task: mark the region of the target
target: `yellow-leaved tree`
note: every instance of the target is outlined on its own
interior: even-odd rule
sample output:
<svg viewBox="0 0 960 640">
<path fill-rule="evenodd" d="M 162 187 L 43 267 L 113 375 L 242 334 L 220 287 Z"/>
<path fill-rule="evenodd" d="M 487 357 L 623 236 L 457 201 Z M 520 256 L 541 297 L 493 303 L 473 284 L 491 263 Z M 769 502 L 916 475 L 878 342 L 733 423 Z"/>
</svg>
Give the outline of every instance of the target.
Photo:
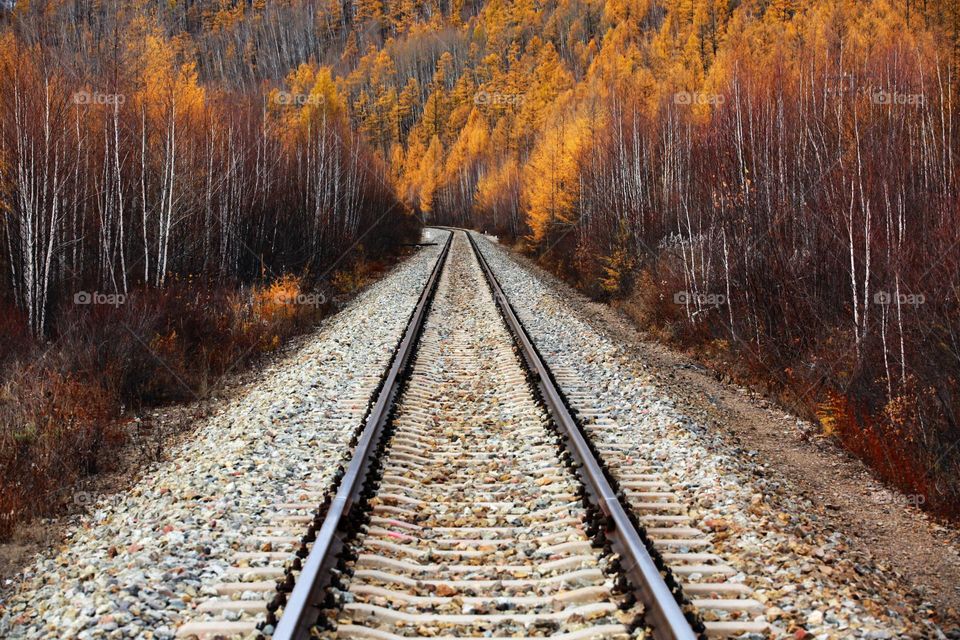
<svg viewBox="0 0 960 640">
<path fill-rule="evenodd" d="M 430 144 L 425 153 L 420 159 L 417 168 L 413 190 L 416 195 L 414 202 L 422 212 L 427 213 L 432 212 L 434 205 L 434 199 L 443 169 L 443 149 L 442 144 L 438 136 L 434 135 L 431 139 Z"/>
<path fill-rule="evenodd" d="M 321 129 L 340 126 L 345 120 L 347 112 L 345 102 L 338 89 L 330 68 L 309 64 L 302 64 L 286 78 L 286 89 L 276 89 L 270 93 L 269 102 L 272 110 L 279 115 L 283 130 L 292 142 L 314 134 Z"/>
<path fill-rule="evenodd" d="M 523 171 L 523 184 L 522 201 L 527 220 L 532 232 L 532 240 L 536 243 L 541 242 L 555 226 L 566 226 L 576 222 L 576 210 L 580 187 L 579 180 L 579 155 L 589 141 L 589 126 L 587 118 L 580 115 L 570 114 L 562 110 L 546 128 L 538 140 Z"/>
<path fill-rule="evenodd" d="M 520 223 L 519 216 L 520 210 L 521 172 L 519 162 L 513 157 L 509 157 L 491 170 L 482 175 L 477 185 L 474 209 L 483 217 L 492 222 L 494 229 L 503 229 L 514 235 L 518 234 Z"/>
</svg>

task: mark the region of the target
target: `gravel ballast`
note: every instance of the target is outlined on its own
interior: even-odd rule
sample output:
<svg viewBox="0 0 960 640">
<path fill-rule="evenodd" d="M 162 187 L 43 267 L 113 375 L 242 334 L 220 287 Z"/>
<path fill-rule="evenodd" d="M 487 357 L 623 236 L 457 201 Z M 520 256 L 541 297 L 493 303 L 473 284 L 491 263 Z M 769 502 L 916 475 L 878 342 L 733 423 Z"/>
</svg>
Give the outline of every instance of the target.
<svg viewBox="0 0 960 640">
<path fill-rule="evenodd" d="M 615 640 L 648 637 L 642 624 L 642 606 L 617 593 L 614 555 L 589 535 L 590 526 L 602 526 L 580 502 L 576 472 L 559 457 L 560 442 L 526 377 L 526 373 L 464 233 L 457 232 L 421 337 L 417 357 L 392 419 L 375 493 L 364 506 L 370 520 L 357 528 L 350 558 L 342 566 L 344 587 L 330 590 L 335 606 L 321 614 L 322 620 L 336 620 L 337 628 L 316 634 L 322 638 L 399 638 L 415 636 L 446 638 L 502 638 L 557 637 Z"/>
<path fill-rule="evenodd" d="M 759 459 L 755 452 L 729 446 L 723 439 L 677 409 L 675 401 L 658 389 L 651 375 L 628 352 L 583 317 L 582 310 L 506 250 L 478 234 L 478 243 L 526 328 L 550 367 L 574 372 L 582 385 L 563 391 L 575 398 L 588 397 L 592 400 L 572 400 L 575 409 L 599 407 L 621 426 L 620 442 L 636 442 L 635 454 L 662 467 L 672 486 L 689 507 L 687 512 L 702 530 L 710 534 L 715 551 L 739 572 L 736 577 L 754 590 L 754 597 L 764 604 L 763 616 L 771 625 L 773 638 L 929 638 L 946 637 L 932 621 L 933 607 L 912 590 L 890 568 L 852 551 L 849 538 L 828 526 L 811 500 L 784 494 L 789 490 L 766 460 Z M 777 509 L 770 504 L 793 506 L 788 510 Z"/>
<path fill-rule="evenodd" d="M 0 638 L 173 638 L 177 627 L 190 618 L 196 601 L 204 598 L 226 570 L 235 551 L 263 522 L 262 518 L 290 485 L 308 476 L 329 478 L 344 455 L 367 399 L 361 397 L 387 365 L 442 246 L 438 244 L 425 248 L 356 298 L 347 308 L 325 321 L 304 346 L 263 372 L 263 381 L 208 419 L 189 440 L 170 452 L 169 460 L 150 468 L 130 491 L 101 500 L 79 524 L 70 528 L 62 545 L 41 556 L 19 576 L 19 584 L 0 610 Z M 432 235 L 442 243 L 447 233 L 434 231 Z"/>
</svg>

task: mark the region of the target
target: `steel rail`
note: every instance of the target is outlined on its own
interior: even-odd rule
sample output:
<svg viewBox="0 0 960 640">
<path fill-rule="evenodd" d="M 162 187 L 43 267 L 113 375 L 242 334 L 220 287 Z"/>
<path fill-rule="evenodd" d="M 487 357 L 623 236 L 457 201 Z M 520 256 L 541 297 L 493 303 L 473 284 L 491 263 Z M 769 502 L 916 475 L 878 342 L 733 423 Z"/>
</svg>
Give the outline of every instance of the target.
<svg viewBox="0 0 960 640">
<path fill-rule="evenodd" d="M 565 437 L 570 451 L 580 465 L 578 470 L 589 493 L 607 518 L 606 535 L 612 546 L 622 557 L 621 567 L 631 581 L 636 596 L 646 607 L 646 619 L 658 640 L 696 640 L 701 636 L 694 630 L 664 579 L 640 535 L 605 475 L 601 466 L 592 453 L 586 439 L 554 381 L 551 373 L 522 324 L 471 233 L 465 231 L 499 308 L 529 369 L 532 373 L 550 415 Z"/>
<path fill-rule="evenodd" d="M 324 519 L 272 636 L 276 640 L 293 640 L 310 637 L 310 629 L 317 621 L 324 589 L 329 583 L 343 540 L 340 534 L 341 524 L 348 515 L 363 487 L 371 461 L 397 398 L 400 383 L 406 373 L 435 292 L 453 240 L 451 231 L 412 313 L 402 339 L 394 354 L 390 368 L 383 380 L 377 400 L 368 414 L 365 425 L 352 457 Z"/>
</svg>

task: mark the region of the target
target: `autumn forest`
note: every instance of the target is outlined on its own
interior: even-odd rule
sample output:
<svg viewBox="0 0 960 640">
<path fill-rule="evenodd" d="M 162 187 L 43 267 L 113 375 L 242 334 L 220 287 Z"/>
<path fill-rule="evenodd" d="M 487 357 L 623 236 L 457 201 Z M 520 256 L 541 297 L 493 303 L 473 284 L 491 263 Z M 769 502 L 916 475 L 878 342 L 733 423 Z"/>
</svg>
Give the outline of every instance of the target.
<svg viewBox="0 0 960 640">
<path fill-rule="evenodd" d="M 692 353 L 721 375 L 768 393 L 797 414 L 815 421 L 895 487 L 924 495 L 928 509 L 960 517 L 960 154 L 960 5 L 953 0 L 357 0 L 44 1 L 18 1 L 0 9 L 0 271 L 0 457 L 3 461 L 0 534 L 23 514 L 37 513 L 36 495 L 52 508 L 64 483 L 97 470 L 110 449 L 130 437 L 120 425 L 143 406 L 203 397 L 221 376 L 309 327 L 337 295 L 347 294 L 386 269 L 430 223 L 470 227 L 496 236 L 590 296 L 623 310 L 648 336 Z M 272 303 L 277 295 L 318 295 L 324 302 L 293 311 Z"/>
</svg>

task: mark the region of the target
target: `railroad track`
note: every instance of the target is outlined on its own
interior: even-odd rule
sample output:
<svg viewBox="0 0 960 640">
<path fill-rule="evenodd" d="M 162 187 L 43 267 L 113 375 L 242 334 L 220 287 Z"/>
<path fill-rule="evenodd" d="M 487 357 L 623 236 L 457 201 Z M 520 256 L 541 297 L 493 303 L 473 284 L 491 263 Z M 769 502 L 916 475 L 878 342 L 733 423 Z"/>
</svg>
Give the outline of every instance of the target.
<svg viewBox="0 0 960 640">
<path fill-rule="evenodd" d="M 183 637 L 370 638 L 552 637 L 573 640 L 593 638 L 692 638 L 763 630 L 743 614 L 756 605 L 741 592 L 698 580 L 716 560 L 687 529 L 637 507 L 636 496 L 659 503 L 666 499 L 658 478 L 603 468 L 576 420 L 469 234 L 458 232 L 449 237 L 386 375 L 370 396 L 375 398 L 353 442 L 355 454 L 339 474 L 336 492 L 308 484 L 294 489 L 292 502 L 278 506 L 256 552 L 243 554 L 234 573 L 236 581 L 217 588 L 217 595 L 198 608 L 223 619 L 189 623 L 177 630 Z M 662 529 L 676 528 L 676 532 L 652 538 L 643 530 L 651 515 Z M 697 582 L 695 601 L 686 600 L 680 585 Z M 704 626 L 696 608 L 722 611 Z M 627 478 L 629 495 L 617 492 L 618 477 Z"/>
<path fill-rule="evenodd" d="M 557 389 L 562 389 L 563 403 L 575 417 L 576 425 L 588 439 L 590 448 L 598 461 L 602 461 L 604 473 L 624 504 L 635 514 L 644 531 L 644 537 L 654 548 L 660 565 L 665 566 L 680 584 L 685 595 L 695 607 L 710 636 L 727 637 L 748 634 L 764 635 L 770 626 L 762 619 L 763 605 L 752 597 L 752 590 L 743 583 L 741 575 L 714 552 L 711 540 L 688 514 L 688 506 L 673 490 L 662 462 L 649 459 L 644 442 L 624 436 L 624 430 L 608 410 L 599 403 L 589 381 L 581 379 L 574 370 L 555 364 L 548 373 Z M 476 250 L 482 255 L 479 244 L 474 243 Z"/>
</svg>

